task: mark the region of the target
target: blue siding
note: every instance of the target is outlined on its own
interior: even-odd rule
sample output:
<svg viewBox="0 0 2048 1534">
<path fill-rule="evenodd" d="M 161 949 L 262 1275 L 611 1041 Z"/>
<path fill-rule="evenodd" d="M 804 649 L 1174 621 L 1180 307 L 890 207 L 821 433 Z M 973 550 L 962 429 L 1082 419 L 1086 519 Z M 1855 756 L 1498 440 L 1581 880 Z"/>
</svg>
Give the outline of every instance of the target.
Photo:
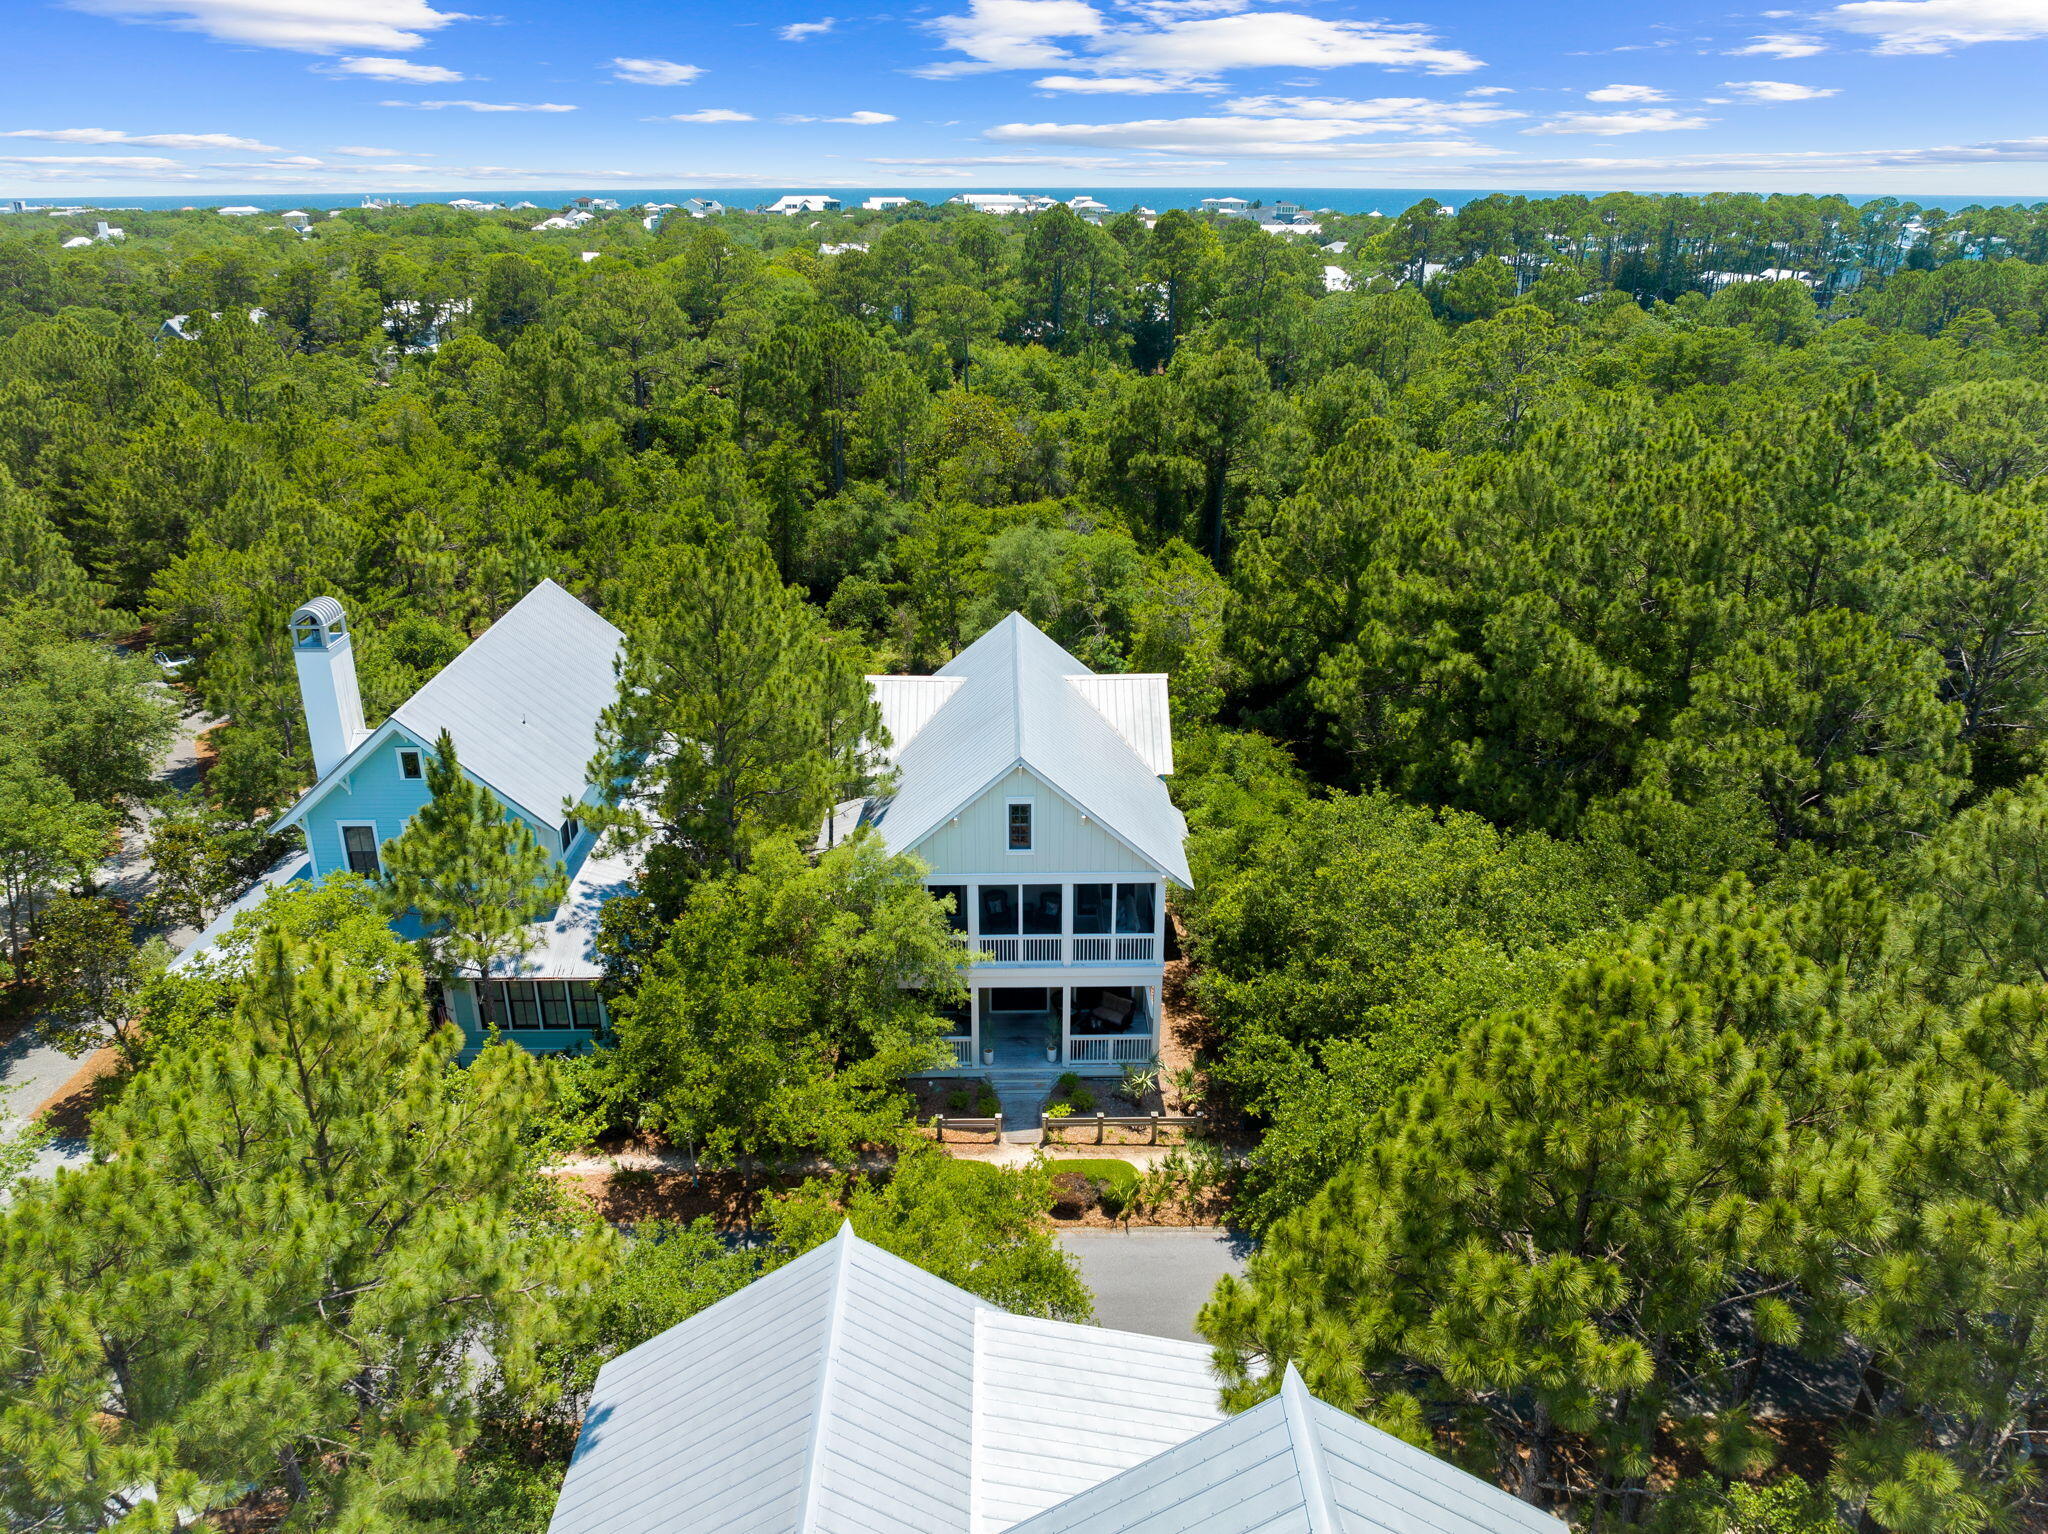
<svg viewBox="0 0 2048 1534">
<path fill-rule="evenodd" d="M 451 1017 L 461 1029 L 464 1036 L 463 1063 L 469 1063 L 488 1041 L 488 1034 L 481 1024 L 474 991 L 467 982 L 449 986 L 443 993 Z M 500 1034 L 536 1054 L 581 1051 L 590 1047 L 596 1035 L 594 1030 L 582 1029 L 522 1030 Z"/>
<path fill-rule="evenodd" d="M 350 823 L 374 823 L 379 846 L 399 835 L 413 816 L 430 798 L 425 778 L 405 779 L 401 773 L 398 753 L 402 749 L 431 750 L 431 743 L 420 743 L 402 730 L 395 730 L 304 814 L 302 821 L 315 879 L 348 868 L 341 828 Z M 560 859 L 560 825 L 543 825 L 500 799 L 508 813 L 527 824 L 543 847 Z"/>
</svg>

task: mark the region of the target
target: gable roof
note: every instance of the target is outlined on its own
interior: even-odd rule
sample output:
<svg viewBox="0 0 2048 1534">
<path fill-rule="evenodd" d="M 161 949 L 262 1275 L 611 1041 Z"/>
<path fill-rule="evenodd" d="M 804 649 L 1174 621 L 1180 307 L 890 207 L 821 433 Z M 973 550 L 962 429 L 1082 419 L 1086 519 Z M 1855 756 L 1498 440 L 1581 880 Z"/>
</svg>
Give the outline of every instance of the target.
<svg viewBox="0 0 2048 1534">
<path fill-rule="evenodd" d="M 616 696 L 615 660 L 624 640 L 620 631 L 552 580 L 543 580 L 401 705 L 280 820 L 279 829 L 296 822 L 396 727 L 430 748 L 444 729 L 452 736 L 462 768 L 539 823 L 553 825 L 563 819 L 563 804 L 583 798 L 601 714 Z"/>
<path fill-rule="evenodd" d="M 1100 679 L 1020 614 L 1013 612 L 924 682 L 957 681 L 950 694 L 939 700 L 936 687 L 877 691 L 912 729 L 893 749 L 898 778 L 895 796 L 873 822 L 891 851 L 908 851 L 1021 764 L 1182 886 L 1192 883 L 1183 848 L 1185 823 L 1154 768 L 1075 682 L 1089 687 Z M 1109 686 L 1102 696 L 1124 695 Z"/>
<path fill-rule="evenodd" d="M 1290 1363 L 1277 1396 L 1016 1526 L 1015 1534 L 1375 1534 L 1567 1534 L 1562 1522 L 1459 1469 L 1312 1397 Z"/>
<path fill-rule="evenodd" d="M 660 1534 L 685 1525 L 697 1534 L 990 1534 L 1217 1421 L 1205 1348 L 1011 1315 L 856 1237 L 848 1226 L 836 1238 L 605 1365 L 598 1376 L 549 1534 Z"/>
</svg>

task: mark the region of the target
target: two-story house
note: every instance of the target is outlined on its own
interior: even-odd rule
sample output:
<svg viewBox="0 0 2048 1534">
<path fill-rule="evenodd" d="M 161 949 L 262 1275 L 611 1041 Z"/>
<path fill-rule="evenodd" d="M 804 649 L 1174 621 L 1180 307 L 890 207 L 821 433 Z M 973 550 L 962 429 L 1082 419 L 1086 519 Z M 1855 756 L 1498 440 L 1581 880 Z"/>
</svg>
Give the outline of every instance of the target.
<svg viewBox="0 0 2048 1534">
<path fill-rule="evenodd" d="M 841 807 L 827 834 L 868 826 L 890 850 L 921 858 L 972 963 L 971 1001 L 953 1020 L 955 1066 L 1146 1061 L 1157 1053 L 1167 884 L 1188 884 L 1183 822 L 1161 779 L 1173 766 L 1165 676 L 1094 674 L 1020 615 L 1012 613 L 934 675 L 870 678 L 893 745 L 890 793 Z M 601 905 L 632 888 L 638 859 L 609 852 L 572 811 L 597 793 L 586 777 L 603 711 L 616 695 L 620 632 L 562 588 L 544 580 L 373 730 L 365 725 L 347 616 L 334 598 L 314 598 L 290 616 L 291 643 L 317 780 L 276 824 L 302 831 L 304 847 L 219 916 L 177 963 L 194 962 L 275 885 L 345 871 L 376 878 L 385 848 L 427 801 L 426 762 L 443 730 L 453 739 L 461 766 L 562 863 L 569 889 L 558 910 L 529 928 L 523 950 L 495 964 L 489 986 L 451 985 L 442 1000 L 475 1047 L 493 1024 L 518 1043 L 548 1052 L 589 1042 L 603 1026 L 596 942 Z"/>
<path fill-rule="evenodd" d="M 1185 823 L 1161 779 L 1174 767 L 1165 675 L 1094 673 L 1022 616 L 1013 612 L 933 675 L 869 678 L 892 742 L 893 785 L 888 795 L 841 808 L 835 827 L 870 826 L 893 852 L 914 854 L 929 866 L 928 887 L 952 901 L 953 924 L 964 947 L 974 954 L 969 1005 L 954 1020 L 955 1066 L 1144 1061 L 1157 1055 L 1168 886 L 1191 883 L 1184 851 Z"/>
<path fill-rule="evenodd" d="M 290 618 L 291 643 L 317 780 L 277 822 L 277 830 L 300 829 L 306 850 L 281 864 L 211 924 L 177 962 L 192 963 L 273 886 L 345 871 L 373 878 L 381 871 L 382 850 L 428 800 L 426 764 L 443 730 L 449 733 L 465 775 L 486 788 L 558 860 L 569 881 L 556 911 L 527 930 L 524 950 L 498 963 L 482 1000 L 472 984 L 450 986 L 442 1001 L 473 1047 L 483 1041 L 486 1021 L 538 1052 L 574 1048 L 592 1039 L 603 1021 L 596 943 L 598 914 L 605 901 L 632 888 L 636 861 L 609 853 L 567 808 L 595 796 L 586 778 L 602 712 L 616 695 L 615 663 L 624 636 L 554 581 L 542 581 L 373 730 L 365 726 L 349 626 L 341 605 L 330 596 L 310 600 Z"/>
</svg>

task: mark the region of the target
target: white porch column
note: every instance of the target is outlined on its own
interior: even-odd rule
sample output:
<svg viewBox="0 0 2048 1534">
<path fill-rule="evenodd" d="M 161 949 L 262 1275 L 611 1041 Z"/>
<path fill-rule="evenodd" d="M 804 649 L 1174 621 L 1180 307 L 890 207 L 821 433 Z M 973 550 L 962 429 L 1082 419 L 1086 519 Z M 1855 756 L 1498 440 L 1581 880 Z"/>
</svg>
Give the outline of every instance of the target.
<svg viewBox="0 0 2048 1534">
<path fill-rule="evenodd" d="M 980 987 L 970 984 L 970 1056 L 969 1065 L 978 1066 L 980 1062 L 980 1039 L 979 1028 L 980 1010 L 979 1003 Z"/>
<path fill-rule="evenodd" d="M 1071 1059 L 1071 988 L 1065 983 L 1056 988 L 1059 1001 L 1059 1013 L 1061 1042 L 1060 1063 L 1065 1063 Z"/>
<path fill-rule="evenodd" d="M 1070 883 L 1062 883 L 1061 888 L 1061 963 L 1070 964 L 1074 961 L 1073 946 L 1073 916 L 1074 886 Z"/>
<path fill-rule="evenodd" d="M 1162 990 L 1162 986 L 1148 986 L 1143 988 L 1146 996 L 1149 1029 L 1154 1043 L 1154 1056 L 1158 1054 L 1159 1045 L 1162 1041 L 1163 1021 L 1160 1002 Z"/>
</svg>

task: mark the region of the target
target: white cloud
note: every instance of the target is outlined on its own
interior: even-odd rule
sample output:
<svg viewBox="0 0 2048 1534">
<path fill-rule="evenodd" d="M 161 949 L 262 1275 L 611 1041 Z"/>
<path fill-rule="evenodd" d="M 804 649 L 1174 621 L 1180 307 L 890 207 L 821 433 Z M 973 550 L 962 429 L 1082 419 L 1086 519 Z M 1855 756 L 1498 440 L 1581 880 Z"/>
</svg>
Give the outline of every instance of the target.
<svg viewBox="0 0 2048 1534">
<path fill-rule="evenodd" d="M 180 162 L 165 157 L 127 156 L 86 157 L 82 156 L 0 156 L 0 164 L 42 174 L 118 170 L 142 173 L 189 173 L 189 168 Z"/>
<path fill-rule="evenodd" d="M 968 60 L 927 66 L 912 72 L 935 78 L 999 69 L 1056 67 L 1072 60 L 1052 39 L 1096 36 L 1107 28 L 1102 14 L 1084 0 L 971 0 L 969 13 L 937 18 L 925 24 L 940 37 L 944 46 L 969 55 Z"/>
<path fill-rule="evenodd" d="M 1388 131 L 1398 125 L 1347 118 L 1263 117 L 1246 114 L 1093 124 L 1067 123 L 1008 123 L 989 128 L 983 136 L 996 141 L 1025 141 L 1148 150 L 1178 154 L 1223 154 L 1233 157 L 1351 157 L 1380 158 L 1396 155 L 1435 157 L 1452 154 L 1484 155 L 1496 152 L 1470 140 L 1405 141 L 1389 144 L 1365 144 L 1356 141 L 1361 134 Z"/>
<path fill-rule="evenodd" d="M 381 159 L 402 156 L 405 152 L 393 149 L 368 146 L 334 146 L 332 153 L 353 157 Z"/>
<path fill-rule="evenodd" d="M 1860 0 L 1836 6 L 1818 18 L 1825 25 L 1877 38 L 1876 54 L 1933 54 L 1972 44 L 2027 41 L 2048 37 L 2048 4 L 2041 0 Z"/>
<path fill-rule="evenodd" d="M 869 126 L 890 123 L 898 120 L 894 115 L 872 110 L 857 110 L 844 116 L 824 118 L 825 122 L 852 125 Z"/>
<path fill-rule="evenodd" d="M 1150 94 L 1221 91 L 1222 85 L 1205 82 L 1185 82 L 1153 76 L 1133 75 L 1049 75 L 1032 82 L 1037 89 L 1052 92 L 1089 94 Z"/>
<path fill-rule="evenodd" d="M 1513 88 L 1502 86 L 1488 86 L 1469 89 L 1462 94 L 1468 97 L 1488 97 L 1515 93 Z"/>
<path fill-rule="evenodd" d="M 482 113 L 563 113 L 579 110 L 573 105 L 550 103 L 495 103 L 463 99 L 442 99 L 412 102 L 396 100 L 387 100 L 379 103 L 386 107 L 409 108 L 421 110 L 459 109 Z"/>
<path fill-rule="evenodd" d="M 751 114 L 730 109 L 712 108 L 697 111 L 643 119 L 650 122 L 673 122 L 705 124 L 735 122 L 748 122 L 756 120 Z"/>
<path fill-rule="evenodd" d="M 456 83 L 468 78 L 458 71 L 440 66 L 417 63 L 396 58 L 369 56 L 344 57 L 331 65 L 315 66 L 323 72 L 341 75 L 351 75 L 378 80 L 419 84 Z"/>
<path fill-rule="evenodd" d="M 278 147 L 253 139 L 223 134 L 166 133 L 162 134 L 131 134 L 114 130 L 87 128 L 49 130 L 29 129 L 0 132 L 0 138 L 22 138 L 56 142 L 96 145 L 127 145 L 179 149 L 225 149 L 274 152 Z"/>
<path fill-rule="evenodd" d="M 1906 168 L 1951 168 L 1977 165 L 2048 164 L 2048 135 L 1975 144 L 1898 149 L 1835 151 L 1795 151 L 1642 158 L 1606 157 L 1514 161 L 1517 172 L 1659 172 L 1682 176 L 1725 171 L 1744 175 L 1820 173 L 1825 174 Z"/>
<path fill-rule="evenodd" d="M 705 71 L 702 67 L 660 59 L 619 57 L 611 60 L 615 79 L 628 83 L 653 86 L 672 86 L 693 84 Z"/>
<path fill-rule="evenodd" d="M 1837 88 L 1821 88 L 1792 83 L 1757 80 L 1741 82 L 1724 82 L 1724 88 L 1737 92 L 1740 100 L 1755 103 L 1773 103 L 1812 100 L 1835 96 L 1840 93 Z"/>
<path fill-rule="evenodd" d="M 1427 28 L 1374 21 L 1335 20 L 1288 11 L 1244 12 L 1236 3 L 1137 4 L 1137 23 L 1114 23 L 1086 0 L 970 0 L 969 11 L 927 22 L 946 47 L 968 56 L 911 71 L 929 78 L 947 78 L 992 70 L 1052 68 L 1071 72 L 1050 77 L 1060 83 L 1085 74 L 1149 82 L 1145 89 L 1199 88 L 1224 71 L 1248 68 L 1335 68 L 1366 64 L 1440 74 L 1458 73 L 1481 67 L 1481 61 L 1460 50 L 1443 47 Z M 1048 89 L 1073 89 L 1063 82 Z"/>
<path fill-rule="evenodd" d="M 156 22 L 198 32 L 224 42 L 319 53 L 348 49 L 402 51 L 422 46 L 426 34 L 467 17 L 456 11 L 437 11 L 422 0 L 70 0 L 76 9 L 127 19 Z"/>
<path fill-rule="evenodd" d="M 1586 93 L 1586 100 L 1601 103 L 1647 103 L 1667 101 L 1669 96 L 1660 89 L 1645 85 L 1612 84 Z"/>
<path fill-rule="evenodd" d="M 1754 36 L 1748 45 L 1726 51 L 1729 56 L 1766 56 L 1787 59 L 1813 56 L 1826 51 L 1826 45 L 1815 37 L 1803 34 L 1773 33 Z"/>
<path fill-rule="evenodd" d="M 1231 99 L 1225 106 L 1229 112 L 1251 117 L 1291 119 L 1343 123 L 1351 133 L 1436 130 L 1448 127 L 1466 127 L 1516 119 L 1527 115 L 1521 111 L 1484 102 L 1462 101 L 1445 102 L 1413 97 L 1374 98 L 1363 100 L 1293 96 L 1253 96 Z"/>
<path fill-rule="evenodd" d="M 1544 124 L 1521 131 L 1529 135 L 1582 134 L 1600 136 L 1613 136 L 1636 133 L 1685 130 L 1705 128 L 1715 120 L 1709 117 L 1684 114 L 1669 108 L 1646 108 L 1638 111 L 1603 114 L 1575 112 L 1561 114 Z"/>
<path fill-rule="evenodd" d="M 1365 64 L 1418 69 L 1434 74 L 1462 73 L 1482 66 L 1479 60 L 1463 52 L 1437 46 L 1435 37 L 1425 30 L 1376 22 L 1332 20 L 1289 12 L 1260 12 L 1182 21 L 1153 31 L 1119 33 L 1100 57 L 1105 67 L 1168 71 L 1198 77 L 1233 68 L 1280 67 L 1329 68 Z"/>
<path fill-rule="evenodd" d="M 784 41 L 799 42 L 813 36 L 822 35 L 831 31 L 837 19 L 829 16 L 815 22 L 802 22 L 790 23 L 780 29 L 779 35 Z"/>
</svg>

